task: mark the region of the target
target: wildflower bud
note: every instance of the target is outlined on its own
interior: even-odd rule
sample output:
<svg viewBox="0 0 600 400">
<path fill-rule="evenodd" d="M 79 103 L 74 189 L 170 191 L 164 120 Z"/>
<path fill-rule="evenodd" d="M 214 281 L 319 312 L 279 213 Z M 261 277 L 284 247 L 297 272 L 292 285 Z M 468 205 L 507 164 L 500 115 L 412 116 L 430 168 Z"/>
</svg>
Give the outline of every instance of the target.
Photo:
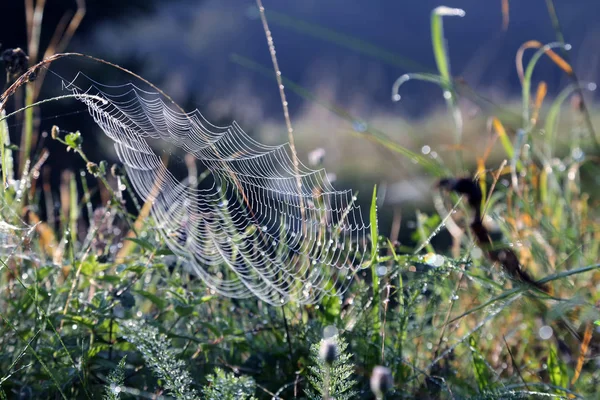
<svg viewBox="0 0 600 400">
<path fill-rule="evenodd" d="M 323 362 L 324 362 L 328 365 L 331 365 L 337 359 L 338 355 L 338 350 L 335 341 L 331 338 L 327 339 L 321 341 L 320 349 L 319 352 L 319 356 Z"/>
<path fill-rule="evenodd" d="M 92 162 L 88 162 L 86 165 L 88 172 L 93 175 L 98 175 L 99 171 L 99 168 L 97 164 Z"/>
<path fill-rule="evenodd" d="M 59 126 L 53 125 L 51 131 L 51 135 L 52 139 L 56 140 L 58 138 L 60 130 L 58 127 Z"/>
<path fill-rule="evenodd" d="M 382 399 L 386 392 L 390 390 L 393 385 L 393 381 L 391 372 L 389 368 L 381 366 L 377 366 L 373 369 L 370 381 L 370 386 L 372 391 L 377 399 Z"/>
</svg>

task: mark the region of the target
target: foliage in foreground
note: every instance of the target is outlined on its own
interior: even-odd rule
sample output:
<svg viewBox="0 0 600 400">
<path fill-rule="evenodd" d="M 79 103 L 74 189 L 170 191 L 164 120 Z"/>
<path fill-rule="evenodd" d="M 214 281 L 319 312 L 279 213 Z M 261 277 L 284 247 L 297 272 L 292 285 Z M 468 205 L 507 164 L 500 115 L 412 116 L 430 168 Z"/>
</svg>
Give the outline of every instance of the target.
<svg viewBox="0 0 600 400">
<path fill-rule="evenodd" d="M 416 214 L 415 249 L 389 241 L 374 230 L 372 240 L 379 243 L 380 253 L 374 253 L 371 268 L 358 275 L 349 291 L 339 298 L 331 297 L 314 306 L 269 307 L 253 299 L 233 300 L 216 296 L 172 257 L 133 194 L 125 176 L 108 174 L 107 167 L 90 165 L 81 175 L 65 174 L 58 194 L 38 182 L 41 155 L 32 153 L 32 169 L 14 167 L 6 122 L 1 122 L 3 179 L 8 183 L 0 199 L 0 243 L 2 251 L 0 270 L 0 398 L 98 398 L 101 393 L 107 398 L 303 398 L 317 398 L 326 392 L 339 398 L 371 398 L 369 376 L 375 365 L 388 365 L 395 384 L 386 394 L 386 398 L 492 398 L 589 396 L 595 393 L 600 377 L 595 365 L 598 313 L 600 230 L 597 201 L 590 190 L 599 171 L 594 156 L 585 154 L 585 116 L 580 106 L 571 110 L 572 130 L 563 134 L 568 151 L 559 149 L 554 128 L 562 103 L 556 102 L 542 115 L 543 89 L 532 102 L 525 90 L 522 122 L 508 130 L 501 118 L 493 118 L 490 149 L 502 150 L 509 161 L 504 168 L 486 168 L 487 156 L 482 157 L 477 167 L 486 200 L 485 213 L 505 239 L 497 245 L 511 247 L 529 272 L 553 287 L 551 297 L 510 281 L 473 246 L 468 227 L 468 208 L 438 199 L 436 215 Z M 437 14 L 433 14 L 434 44 L 440 76 L 436 78 L 445 91 L 450 109 L 456 111 L 458 94 L 451 82 Z M 317 356 L 323 333 L 334 327 L 338 331 L 337 358 L 330 367 Z M 55 222 L 41 221 L 38 214 L 57 194 L 61 201 L 61 213 Z M 430 240 L 445 227 L 451 235 L 452 249 L 435 248 Z M 58 132 L 57 139 L 83 156 L 81 135 L 69 134 L 63 140 Z M 88 183 L 97 178 L 104 203 L 92 202 Z M 451 174 L 434 156 L 418 161 L 425 170 L 436 163 L 442 174 Z M 130 215 L 123 203 L 138 209 L 138 216 Z M 531 73 L 524 75 L 524 87 L 531 87 Z"/>
<path fill-rule="evenodd" d="M 311 364 L 308 368 L 309 372 L 307 379 L 312 387 L 307 392 L 308 399 L 315 400 L 326 398 L 331 398 L 343 400 L 356 398 L 357 392 L 353 389 L 357 382 L 354 377 L 354 373 L 355 367 L 352 361 L 352 357 L 347 350 L 348 345 L 344 339 L 336 335 L 331 340 L 331 344 L 335 349 L 335 356 L 333 362 L 330 362 L 323 357 L 319 353 L 325 339 L 318 343 L 313 344 L 310 349 L 311 353 L 310 358 Z"/>
</svg>

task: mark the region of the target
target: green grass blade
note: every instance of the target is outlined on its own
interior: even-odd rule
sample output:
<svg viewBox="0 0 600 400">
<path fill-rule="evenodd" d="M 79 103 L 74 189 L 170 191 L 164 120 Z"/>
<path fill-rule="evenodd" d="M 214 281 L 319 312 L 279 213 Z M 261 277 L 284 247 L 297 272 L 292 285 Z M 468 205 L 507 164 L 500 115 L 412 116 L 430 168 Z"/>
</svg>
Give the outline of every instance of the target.
<svg viewBox="0 0 600 400">
<path fill-rule="evenodd" d="M 439 75 L 427 73 L 409 73 L 401 76 L 395 81 L 392 87 L 392 101 L 398 101 L 402 99 L 399 93 L 399 90 L 402 85 L 410 80 L 418 80 L 422 81 L 429 82 L 439 85 L 442 90 L 445 90 L 447 85 L 443 78 Z"/>
<path fill-rule="evenodd" d="M 568 378 L 567 368 L 564 362 L 559 358 L 554 345 L 549 348 L 548 365 L 548 372 L 551 383 L 555 386 L 560 387 L 567 388 L 569 381 L 569 376 Z"/>
<path fill-rule="evenodd" d="M 586 89 L 593 92 L 596 88 L 596 84 L 592 83 L 580 83 L 579 85 L 571 84 L 564 88 L 555 99 L 551 105 L 546 118 L 545 127 L 546 140 L 545 140 L 547 147 L 547 155 L 548 159 L 553 158 L 554 147 L 556 139 L 555 134 L 560 113 L 561 108 L 563 104 L 571 94 L 580 89 Z"/>
<path fill-rule="evenodd" d="M 8 126 L 5 120 L 1 120 L 0 123 L 0 160 L 2 171 L 2 186 L 4 191 L 7 180 L 7 176 L 6 171 L 7 167 L 6 152 L 6 147 L 8 135 L 9 135 L 8 130 Z M 5 113 L 3 109 L 0 117 L 4 117 Z"/>
<path fill-rule="evenodd" d="M 378 242 L 379 236 L 377 214 L 377 186 L 375 185 L 373 190 L 372 199 L 370 210 L 370 228 L 372 244 L 372 252 L 371 256 L 372 264 L 376 264 L 378 255 Z"/>
<path fill-rule="evenodd" d="M 381 325 L 380 298 L 379 282 L 380 278 L 378 271 L 378 241 L 379 235 L 377 219 L 377 187 L 375 184 L 373 191 L 372 200 L 370 210 L 371 236 L 372 244 L 371 265 L 370 265 L 372 276 L 373 306 L 374 321 L 373 325 L 374 329 L 379 329 Z"/>
<path fill-rule="evenodd" d="M 74 261 L 77 242 L 77 223 L 79 216 L 78 192 L 77 188 L 77 184 L 75 174 L 71 174 L 69 182 L 70 201 L 69 214 L 70 248 L 71 250 L 72 264 Z"/>
<path fill-rule="evenodd" d="M 531 82 L 534 69 L 540 58 L 550 49 L 561 47 L 566 50 L 570 50 L 570 45 L 565 45 L 558 42 L 553 42 L 542 47 L 535 52 L 528 64 L 524 74 L 524 78 L 522 84 L 523 119 L 523 123 L 527 126 L 530 124 L 529 119 L 530 98 Z"/>
<path fill-rule="evenodd" d="M 2 173 L 3 191 L 7 183 L 7 181 L 13 180 L 14 169 L 12 153 L 10 146 L 11 145 L 9 131 L 4 109 L 0 114 L 0 160 L 2 169 Z"/>
<path fill-rule="evenodd" d="M 455 144 L 461 143 L 462 139 L 463 122 L 461 112 L 457 105 L 456 96 L 453 88 L 446 40 L 444 36 L 443 21 L 443 16 L 453 16 L 464 17 L 465 11 L 461 9 L 442 6 L 433 9 L 431 17 L 431 33 L 434 56 L 439 73 L 444 83 L 444 97 L 454 120 L 455 126 Z M 457 160 L 461 166 L 460 156 Z"/>
<path fill-rule="evenodd" d="M 447 85 L 450 85 L 451 80 L 449 60 L 443 28 L 443 16 L 455 16 L 464 17 L 466 11 L 456 8 L 450 8 L 445 6 L 441 6 L 433 9 L 431 16 L 431 30 L 433 50 L 435 59 L 440 75 L 445 81 Z"/>
<path fill-rule="evenodd" d="M 473 361 L 473 368 L 475 376 L 480 392 L 483 392 L 491 388 L 491 375 L 487 365 L 483 356 L 477 349 L 477 344 L 473 335 L 469 339 L 469 344 Z"/>
<path fill-rule="evenodd" d="M 67 400 L 67 398 L 61 387 L 61 385 L 56 377 L 51 370 L 43 360 L 39 353 L 28 343 L 26 348 L 30 350 L 33 355 L 43 368 L 50 378 L 52 382 L 56 387 L 63 399 Z M 10 327 L 20 339 L 24 341 L 19 332 L 15 326 L 12 322 L 5 318 L 4 315 L 0 314 L 0 319 L 2 319 L 6 325 Z"/>
</svg>

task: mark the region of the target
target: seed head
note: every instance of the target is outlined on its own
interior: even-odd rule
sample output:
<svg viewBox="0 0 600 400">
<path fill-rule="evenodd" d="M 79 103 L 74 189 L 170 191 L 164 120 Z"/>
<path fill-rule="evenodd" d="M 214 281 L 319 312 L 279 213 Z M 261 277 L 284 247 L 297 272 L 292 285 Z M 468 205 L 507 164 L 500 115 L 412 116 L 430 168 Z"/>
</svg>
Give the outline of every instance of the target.
<svg viewBox="0 0 600 400">
<path fill-rule="evenodd" d="M 56 140 L 58 138 L 60 130 L 58 126 L 54 125 L 51 129 L 51 135 L 52 139 Z"/>
<path fill-rule="evenodd" d="M 338 356 L 338 352 L 337 345 L 332 337 L 321 341 L 321 343 L 319 352 L 319 356 L 323 362 L 330 366 L 336 360 Z"/>
<path fill-rule="evenodd" d="M 375 395 L 377 399 L 382 399 L 386 392 L 392 388 L 393 384 L 393 380 L 391 372 L 389 368 L 381 366 L 377 366 L 373 369 L 370 381 L 370 386 L 372 391 Z"/>
<path fill-rule="evenodd" d="M 86 165 L 87 169 L 90 174 L 95 175 L 95 176 L 99 174 L 99 168 L 97 164 L 92 162 L 88 162 Z"/>
<path fill-rule="evenodd" d="M 17 76 L 23 73 L 27 68 L 29 58 L 25 52 L 20 48 L 15 48 L 13 49 L 7 49 L 3 52 L 1 57 L 4 62 L 7 73 L 11 76 Z"/>
</svg>

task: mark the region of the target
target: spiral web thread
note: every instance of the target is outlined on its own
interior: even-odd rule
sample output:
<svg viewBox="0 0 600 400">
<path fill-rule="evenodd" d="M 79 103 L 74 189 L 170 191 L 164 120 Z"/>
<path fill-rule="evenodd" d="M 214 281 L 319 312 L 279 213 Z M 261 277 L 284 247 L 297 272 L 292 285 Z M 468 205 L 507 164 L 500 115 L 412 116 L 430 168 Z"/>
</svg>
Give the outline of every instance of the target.
<svg viewBox="0 0 600 400">
<path fill-rule="evenodd" d="M 224 127 L 213 126 L 197 111 L 186 113 L 174 109 L 161 94 L 142 90 L 131 83 L 117 86 L 102 85 L 79 72 L 73 81 L 63 85 L 86 104 L 92 117 L 109 138 L 113 140 L 117 155 L 124 166 L 136 192 L 144 201 L 153 201 L 151 214 L 169 249 L 176 255 L 213 290 L 228 297 L 245 298 L 253 295 L 273 305 L 293 301 L 304 304 L 317 302 L 325 295 L 343 292 L 369 252 L 369 226 L 365 223 L 351 191 L 335 191 L 324 170 L 313 170 L 300 163 L 297 176 L 289 145 L 267 146 L 257 142 L 245 133 L 237 123 Z M 157 141 L 172 145 L 193 156 L 211 172 L 213 184 L 207 188 L 199 187 L 196 175 L 179 181 L 150 146 Z"/>
<path fill-rule="evenodd" d="M 0 201 L 0 257 L 3 259 L 0 263 L 0 270 L 3 269 L 10 258 L 29 259 L 36 259 L 30 252 L 23 251 L 23 244 L 29 241 L 35 231 L 36 225 L 31 225 L 25 222 L 17 213 L 11 205 L 7 205 L 3 197 Z M 17 193 L 23 189 L 18 183 L 17 185 Z"/>
</svg>

